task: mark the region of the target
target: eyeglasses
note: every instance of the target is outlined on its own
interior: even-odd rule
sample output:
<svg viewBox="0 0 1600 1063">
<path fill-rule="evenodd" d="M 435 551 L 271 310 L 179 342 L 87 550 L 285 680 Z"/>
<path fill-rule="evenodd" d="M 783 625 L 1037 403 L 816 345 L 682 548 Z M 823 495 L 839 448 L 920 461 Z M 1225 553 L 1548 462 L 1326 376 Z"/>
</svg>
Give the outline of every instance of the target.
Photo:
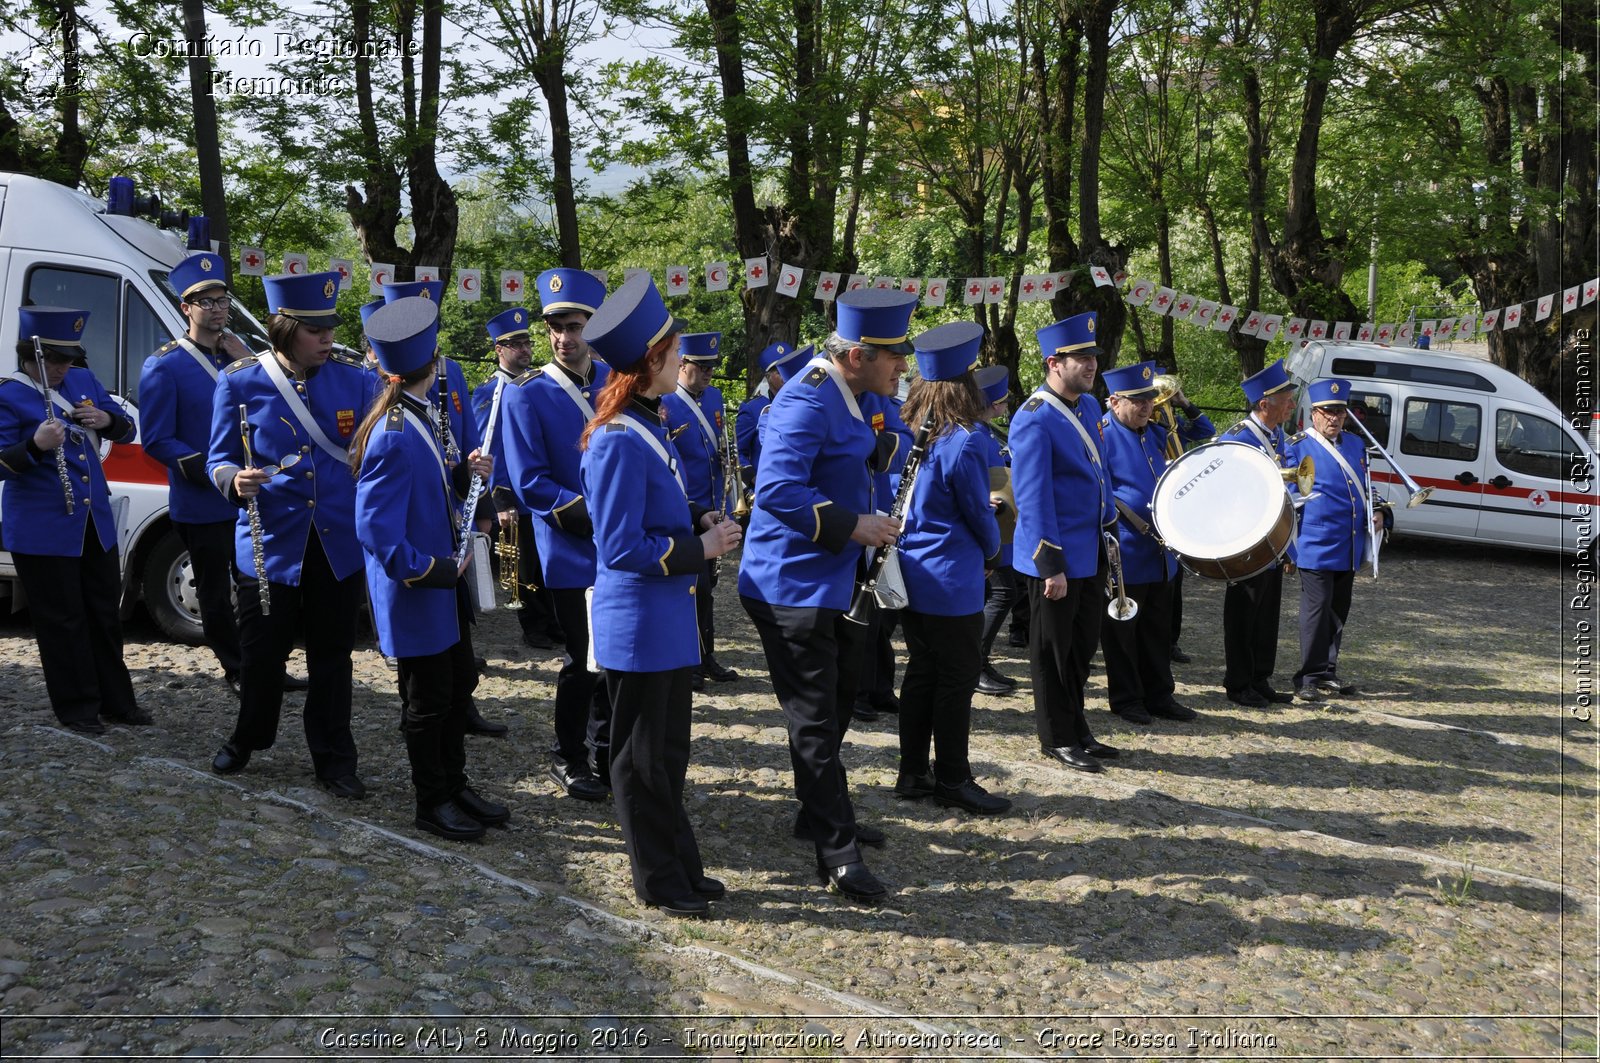
<svg viewBox="0 0 1600 1063">
<path fill-rule="evenodd" d="M 231 307 L 231 297 L 226 295 L 218 297 L 203 297 L 191 300 L 192 304 L 197 306 L 206 311 L 217 309 L 227 309 Z"/>
<path fill-rule="evenodd" d="M 518 350 L 526 349 L 531 350 L 531 343 L 529 339 L 525 337 L 518 338 L 495 340 L 495 346 L 504 347 L 509 349 Z"/>
<path fill-rule="evenodd" d="M 1349 411 L 1347 407 L 1332 407 L 1320 406 L 1313 408 L 1315 412 L 1321 413 L 1330 417 L 1342 417 L 1347 415 Z"/>
</svg>

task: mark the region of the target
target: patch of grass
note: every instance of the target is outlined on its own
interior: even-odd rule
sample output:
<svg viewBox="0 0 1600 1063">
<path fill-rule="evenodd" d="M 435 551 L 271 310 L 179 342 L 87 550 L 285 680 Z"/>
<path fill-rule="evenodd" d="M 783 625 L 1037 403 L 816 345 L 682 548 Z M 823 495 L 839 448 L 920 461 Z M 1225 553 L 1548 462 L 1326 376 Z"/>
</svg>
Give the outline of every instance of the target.
<svg viewBox="0 0 1600 1063">
<path fill-rule="evenodd" d="M 1442 903 L 1454 907 L 1464 907 L 1471 901 L 1471 890 L 1473 882 L 1473 864 L 1469 861 L 1448 883 L 1441 879 L 1435 879 L 1436 894 Z"/>
</svg>

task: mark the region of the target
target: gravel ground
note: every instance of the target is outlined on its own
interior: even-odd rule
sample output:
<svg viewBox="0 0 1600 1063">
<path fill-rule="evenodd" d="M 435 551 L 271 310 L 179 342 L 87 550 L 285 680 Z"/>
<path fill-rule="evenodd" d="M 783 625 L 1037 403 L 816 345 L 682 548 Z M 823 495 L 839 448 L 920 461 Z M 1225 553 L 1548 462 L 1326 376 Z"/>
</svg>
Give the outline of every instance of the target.
<svg viewBox="0 0 1600 1063">
<path fill-rule="evenodd" d="M 476 641 L 491 667 L 478 692 L 484 714 L 512 724 L 508 740 L 469 739 L 469 767 L 481 792 L 511 800 L 514 821 L 478 845 L 435 844 L 415 830 L 392 672 L 369 644 L 357 651 L 356 731 L 372 799 L 344 804 L 313 788 L 291 694 L 279 744 L 226 781 L 206 769 L 232 722 L 233 701 L 207 653 L 159 642 L 141 620 L 130 626 L 128 655 L 142 703 L 159 722 L 90 740 L 53 727 L 25 616 L 0 622 L 0 883 L 0 1054 L 167 1057 L 636 1056 L 1286 1058 L 1409 1056 L 1596 1057 L 1596 733 L 1562 702 L 1563 603 L 1572 595 L 1570 568 L 1542 555 L 1396 543 L 1379 582 L 1360 580 L 1342 669 L 1365 693 L 1320 706 L 1243 710 L 1220 695 L 1220 584 L 1189 580 L 1178 696 L 1202 715 L 1192 724 L 1127 725 L 1105 713 L 1103 669 L 1090 680 L 1091 725 L 1126 755 L 1103 776 L 1075 774 L 1039 757 L 1023 659 L 1003 656 L 998 667 L 1025 682 L 1018 696 L 976 699 L 972 757 L 981 782 L 1017 801 L 1013 814 L 987 820 L 893 797 L 897 744 L 893 716 L 853 729 L 845 749 L 858 813 L 890 836 L 868 863 L 895 891 L 881 908 L 855 908 L 815 886 L 810 847 L 788 837 L 794 809 L 783 727 L 754 637 L 728 584 L 719 604 L 723 660 L 747 677 L 697 696 L 690 807 L 708 867 L 731 888 L 709 922 L 674 921 L 634 903 L 612 809 L 563 799 L 543 774 L 557 656 L 522 650 L 509 613 L 485 616 Z M 1293 580 L 1284 607 L 1280 685 L 1295 668 Z"/>
</svg>

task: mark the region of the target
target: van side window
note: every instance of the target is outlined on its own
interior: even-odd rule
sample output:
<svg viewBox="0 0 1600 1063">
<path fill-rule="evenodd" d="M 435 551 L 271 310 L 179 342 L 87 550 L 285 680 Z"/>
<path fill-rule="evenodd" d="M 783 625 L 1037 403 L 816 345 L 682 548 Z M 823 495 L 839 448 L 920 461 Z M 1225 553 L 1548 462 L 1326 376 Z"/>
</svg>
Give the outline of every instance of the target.
<svg viewBox="0 0 1600 1063">
<path fill-rule="evenodd" d="M 1477 459 L 1482 410 L 1476 405 L 1438 400 L 1412 398 L 1406 401 L 1401 453 L 1449 460 L 1472 461 Z"/>
<path fill-rule="evenodd" d="M 1351 403 L 1351 415 L 1360 418 L 1363 427 L 1382 445 L 1388 448 L 1391 417 L 1391 397 L 1385 394 L 1363 392 L 1359 390 L 1352 390 L 1350 395 Z"/>
<path fill-rule="evenodd" d="M 126 285 L 126 318 L 124 334 L 123 387 L 120 394 L 137 404 L 137 388 L 145 359 L 173 338 L 170 331 L 139 292 L 130 285 Z"/>
<path fill-rule="evenodd" d="M 88 311 L 89 315 L 82 339 L 89 368 L 108 391 L 116 391 L 119 386 L 120 340 L 119 279 L 113 275 L 55 266 L 39 266 L 28 272 L 25 301 L 27 305 L 69 307 Z"/>
<path fill-rule="evenodd" d="M 1576 445 L 1560 426 L 1549 420 L 1523 411 L 1499 410 L 1496 417 L 1495 450 L 1496 461 L 1509 471 L 1550 479 L 1566 479 L 1579 468 Z"/>
</svg>

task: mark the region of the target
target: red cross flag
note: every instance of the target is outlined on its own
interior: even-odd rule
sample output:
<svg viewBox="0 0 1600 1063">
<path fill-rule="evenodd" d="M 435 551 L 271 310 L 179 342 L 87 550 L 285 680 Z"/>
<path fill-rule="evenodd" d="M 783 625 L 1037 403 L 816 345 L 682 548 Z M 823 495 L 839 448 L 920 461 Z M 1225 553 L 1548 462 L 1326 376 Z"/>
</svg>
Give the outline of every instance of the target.
<svg viewBox="0 0 1600 1063">
<path fill-rule="evenodd" d="M 853 291 L 860 290 L 868 285 L 868 280 L 864 275 L 858 274 L 851 274 L 846 279 L 844 290 L 849 291 Z"/>
<path fill-rule="evenodd" d="M 1053 298 L 1056 288 L 1055 277 L 1052 275 L 1040 275 L 1036 277 L 1039 289 L 1039 298 L 1042 300 L 1048 300 Z"/>
<path fill-rule="evenodd" d="M 524 298 L 525 282 L 525 272 L 518 270 L 513 271 L 502 271 L 500 275 L 500 297 L 502 302 L 519 302 Z"/>
<path fill-rule="evenodd" d="M 708 292 L 719 292 L 728 290 L 729 284 L 729 265 L 725 262 L 713 262 L 705 265 L 704 269 L 705 287 Z"/>
<path fill-rule="evenodd" d="M 1127 281 L 1129 274 L 1124 270 L 1118 270 L 1113 275 L 1114 283 L 1119 286 Z"/>
<path fill-rule="evenodd" d="M 819 300 L 826 301 L 832 301 L 836 299 L 840 288 L 841 274 L 836 272 L 824 272 L 819 275 L 814 297 Z"/>
<path fill-rule="evenodd" d="M 307 254 L 296 252 L 288 252 L 283 255 L 282 271 L 287 274 L 296 275 L 303 275 L 309 273 L 309 258 Z"/>
<path fill-rule="evenodd" d="M 1326 321 L 1318 320 L 1313 320 L 1310 324 L 1306 334 L 1306 338 L 1314 340 L 1319 340 L 1325 338 L 1328 333 L 1328 325 Z"/>
<path fill-rule="evenodd" d="M 1428 337 L 1430 341 L 1437 331 L 1438 327 L 1438 322 L 1436 319 L 1423 321 L 1418 324 L 1418 335 Z"/>
<path fill-rule="evenodd" d="M 765 255 L 744 259 L 744 280 L 747 288 L 758 288 L 765 287 L 769 284 L 768 267 L 768 261 Z"/>
<path fill-rule="evenodd" d="M 341 258 L 330 258 L 329 270 L 336 272 L 340 275 L 339 290 L 347 290 L 350 286 L 353 275 L 354 264 L 352 260 Z"/>
<path fill-rule="evenodd" d="M 800 267 L 785 263 L 780 266 L 778 283 L 776 289 L 778 294 L 791 298 L 795 298 L 799 289 L 804 270 Z"/>
<path fill-rule="evenodd" d="M 908 278 L 903 278 L 900 283 L 900 290 L 914 295 L 920 294 L 922 287 L 922 282 L 920 278 L 910 277 Z"/>
<path fill-rule="evenodd" d="M 1554 295 L 1547 295 L 1539 298 L 1536 313 L 1535 321 L 1542 321 L 1549 318 L 1553 309 L 1554 299 Z"/>
<path fill-rule="evenodd" d="M 1374 324 L 1370 322 L 1362 322 L 1357 329 L 1356 338 L 1361 341 L 1365 342 L 1373 339 L 1375 328 Z"/>
<path fill-rule="evenodd" d="M 1219 307 L 1219 302 L 1203 299 L 1197 299 L 1196 306 L 1191 318 L 1192 322 L 1203 328 L 1210 326 Z"/>
<path fill-rule="evenodd" d="M 946 278 L 929 278 L 923 297 L 924 305 L 932 307 L 941 307 L 945 305 L 950 280 Z"/>
<path fill-rule="evenodd" d="M 1104 267 L 1100 266 L 1092 266 L 1090 269 L 1090 275 L 1096 287 L 1105 286 L 1111 286 L 1113 282 L 1110 271 Z"/>
<path fill-rule="evenodd" d="M 1263 315 L 1257 335 L 1265 341 L 1270 342 L 1276 339 L 1280 332 L 1283 319 L 1283 315 Z"/>
<path fill-rule="evenodd" d="M 1332 334 L 1332 338 L 1337 341 L 1345 341 L 1349 340 L 1352 332 L 1352 322 L 1340 322 L 1334 323 Z"/>
<path fill-rule="evenodd" d="M 963 301 L 965 305 L 974 305 L 982 302 L 984 298 L 984 278 L 968 278 L 963 291 Z"/>
<path fill-rule="evenodd" d="M 475 302 L 481 298 L 482 286 L 482 270 L 474 268 L 458 268 L 455 287 L 457 297 L 461 302 Z"/>
<path fill-rule="evenodd" d="M 1258 311 L 1248 310 L 1242 316 L 1242 323 L 1240 329 L 1242 335 L 1258 336 L 1262 319 L 1262 315 Z"/>
<path fill-rule="evenodd" d="M 1457 322 L 1457 318 L 1449 318 L 1438 321 L 1434 335 L 1437 337 L 1448 340 L 1452 337 Z"/>
<path fill-rule="evenodd" d="M 1522 304 L 1519 303 L 1506 307 L 1504 311 L 1503 329 L 1511 329 L 1519 327 L 1522 319 Z"/>
<path fill-rule="evenodd" d="M 264 276 L 266 259 L 264 250 L 257 247 L 243 246 L 240 251 L 240 263 L 239 272 L 243 275 Z"/>
<path fill-rule="evenodd" d="M 1126 301 L 1135 306 L 1143 306 L 1152 294 L 1155 286 L 1152 282 L 1141 279 L 1135 279 L 1132 284 L 1126 296 Z"/>
<path fill-rule="evenodd" d="M 369 281 L 369 294 L 375 297 L 381 297 L 383 293 L 383 286 L 393 280 L 394 274 L 394 265 L 389 263 L 371 262 L 370 266 Z"/>
<path fill-rule="evenodd" d="M 667 267 L 665 293 L 670 296 L 679 296 L 688 295 L 690 291 L 690 284 L 688 266 L 674 265 Z"/>
<path fill-rule="evenodd" d="M 1197 297 L 1181 292 L 1176 295 L 1170 316 L 1180 320 L 1188 320 L 1193 314 L 1198 302 Z"/>
<path fill-rule="evenodd" d="M 1005 288 L 1004 280 L 999 277 L 991 277 L 986 279 L 985 286 L 985 295 L 984 302 L 989 303 L 999 303 Z"/>
<path fill-rule="evenodd" d="M 1041 283 L 1038 275 L 1026 274 L 1021 277 L 1019 285 L 1019 302 L 1030 302 L 1037 301 L 1041 294 Z"/>
<path fill-rule="evenodd" d="M 1497 326 L 1501 312 L 1499 308 L 1484 313 L 1481 319 L 1481 331 L 1486 333 L 1494 330 Z"/>
<path fill-rule="evenodd" d="M 1287 326 L 1285 332 L 1287 339 L 1292 342 L 1299 341 L 1304 336 L 1307 323 L 1307 319 L 1296 317 L 1292 317 Z"/>
<path fill-rule="evenodd" d="M 1574 286 L 1565 290 L 1562 295 L 1562 308 L 1563 312 L 1570 311 L 1577 307 L 1579 298 L 1581 293 L 1581 286 Z"/>
<path fill-rule="evenodd" d="M 1226 332 L 1232 327 L 1238 315 L 1238 308 L 1230 305 L 1222 304 L 1218 309 L 1213 318 L 1212 329 Z"/>
<path fill-rule="evenodd" d="M 1388 343 L 1393 341 L 1398 330 L 1398 325 L 1395 323 L 1379 323 L 1375 337 L 1378 343 Z"/>
<path fill-rule="evenodd" d="M 872 287 L 881 290 L 890 290 L 896 288 L 895 278 L 887 276 L 875 276 L 872 282 Z"/>
<path fill-rule="evenodd" d="M 1168 287 L 1162 286 L 1156 288 L 1154 295 L 1148 307 L 1157 314 L 1164 315 L 1170 313 L 1176 294 L 1174 290 Z"/>
<path fill-rule="evenodd" d="M 1583 285 L 1583 293 L 1581 305 L 1587 306 L 1594 302 L 1598 293 L 1600 293 L 1600 278 L 1595 278 Z"/>
<path fill-rule="evenodd" d="M 415 267 L 415 274 L 414 279 L 417 281 L 435 281 L 441 279 L 443 273 L 438 266 L 432 265 L 419 265 Z"/>
</svg>

